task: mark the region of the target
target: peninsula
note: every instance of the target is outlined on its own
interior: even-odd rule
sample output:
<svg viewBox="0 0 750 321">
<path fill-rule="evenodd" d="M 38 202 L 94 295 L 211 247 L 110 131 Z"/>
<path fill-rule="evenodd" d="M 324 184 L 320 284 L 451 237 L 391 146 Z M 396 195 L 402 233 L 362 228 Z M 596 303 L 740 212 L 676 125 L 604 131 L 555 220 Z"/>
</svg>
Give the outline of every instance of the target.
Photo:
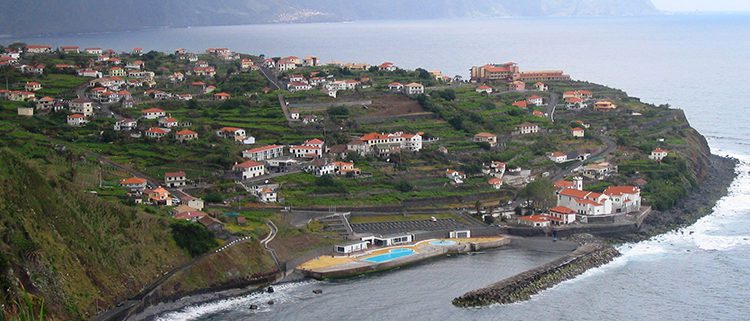
<svg viewBox="0 0 750 321">
<path fill-rule="evenodd" d="M 712 155 L 703 136 L 691 127 L 680 109 L 645 103 L 616 89 L 579 80 L 559 70 L 529 71 L 515 63 L 477 62 L 467 78 L 434 70 L 400 68 L 397 62 L 324 62 L 316 56 L 266 57 L 217 47 L 194 53 L 180 48 L 168 53 L 136 48 L 121 53 L 111 49 L 15 43 L 0 47 L 0 134 L 0 180 L 3 238 L 0 264 L 7 314 L 38 313 L 57 319 L 120 320 L 158 303 L 205 292 L 263 286 L 294 277 L 339 278 L 385 270 L 443 256 L 514 244 L 532 236 L 564 240 L 579 249 L 545 267 L 470 293 L 453 302 L 461 307 L 513 301 L 617 256 L 607 242 L 640 238 L 695 221 L 724 194 L 734 175 L 734 161 Z"/>
</svg>

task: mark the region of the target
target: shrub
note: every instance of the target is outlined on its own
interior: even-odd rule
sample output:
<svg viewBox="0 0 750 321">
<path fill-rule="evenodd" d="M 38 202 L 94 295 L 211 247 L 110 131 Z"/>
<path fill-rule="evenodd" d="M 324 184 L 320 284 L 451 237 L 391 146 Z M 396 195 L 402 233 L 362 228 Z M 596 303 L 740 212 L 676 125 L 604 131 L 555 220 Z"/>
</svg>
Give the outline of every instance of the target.
<svg viewBox="0 0 750 321">
<path fill-rule="evenodd" d="M 208 230 L 199 224 L 187 221 L 180 220 L 170 224 L 172 231 L 172 235 L 178 246 L 187 251 L 191 256 L 195 257 L 201 254 L 205 253 L 218 245 L 216 241 Z"/>
<path fill-rule="evenodd" d="M 412 191 L 414 187 L 411 183 L 405 180 L 403 180 L 396 182 L 393 186 L 397 191 L 404 192 L 404 193 Z"/>
</svg>

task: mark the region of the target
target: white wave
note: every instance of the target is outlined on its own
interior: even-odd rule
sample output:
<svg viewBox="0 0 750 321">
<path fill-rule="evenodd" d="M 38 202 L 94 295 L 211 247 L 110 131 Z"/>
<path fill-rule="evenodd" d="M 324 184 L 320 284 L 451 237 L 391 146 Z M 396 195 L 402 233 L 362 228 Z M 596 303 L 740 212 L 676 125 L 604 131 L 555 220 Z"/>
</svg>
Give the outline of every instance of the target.
<svg viewBox="0 0 750 321">
<path fill-rule="evenodd" d="M 274 305 L 292 301 L 296 298 L 288 294 L 292 289 L 317 282 L 318 281 L 303 281 L 297 282 L 274 285 L 274 293 L 270 293 L 258 291 L 247 295 L 212 301 L 196 305 L 187 306 L 177 311 L 169 312 L 159 316 L 154 320 L 159 321 L 176 321 L 195 320 L 207 315 L 219 313 L 224 311 L 241 310 L 249 310 L 250 304 L 256 304 L 260 308 L 255 312 L 265 312 L 270 311 L 271 307 L 266 303 L 273 299 Z"/>
</svg>

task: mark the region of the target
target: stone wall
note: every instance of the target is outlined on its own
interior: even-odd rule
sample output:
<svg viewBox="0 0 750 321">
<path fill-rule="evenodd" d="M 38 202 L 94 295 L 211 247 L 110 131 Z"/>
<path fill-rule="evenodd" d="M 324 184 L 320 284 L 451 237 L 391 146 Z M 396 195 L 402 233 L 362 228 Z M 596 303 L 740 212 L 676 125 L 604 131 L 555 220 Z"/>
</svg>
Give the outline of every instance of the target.
<svg viewBox="0 0 750 321">
<path fill-rule="evenodd" d="M 590 243 L 581 246 L 572 253 L 545 265 L 519 274 L 483 288 L 469 292 L 453 300 L 454 305 L 460 307 L 471 307 L 484 306 L 497 303 L 505 304 L 528 300 L 532 295 L 566 280 L 574 278 L 589 269 L 603 265 L 611 261 L 621 254 L 611 246 L 597 243 Z"/>
</svg>

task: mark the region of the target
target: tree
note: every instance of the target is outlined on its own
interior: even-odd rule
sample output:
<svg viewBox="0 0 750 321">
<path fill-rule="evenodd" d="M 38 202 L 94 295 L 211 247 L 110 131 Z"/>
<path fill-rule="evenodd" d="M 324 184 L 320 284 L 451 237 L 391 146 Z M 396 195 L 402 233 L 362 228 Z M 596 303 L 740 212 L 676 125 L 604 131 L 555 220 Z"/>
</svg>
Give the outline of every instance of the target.
<svg viewBox="0 0 750 321">
<path fill-rule="evenodd" d="M 334 107 L 329 107 L 327 110 L 328 115 L 333 118 L 347 118 L 349 115 L 349 109 L 344 106 L 332 106 Z"/>
<path fill-rule="evenodd" d="M 553 184 L 547 178 L 541 178 L 530 183 L 519 192 L 519 197 L 523 198 L 532 202 L 535 207 L 540 208 L 548 208 L 553 206 L 555 202 L 555 192 Z"/>
<path fill-rule="evenodd" d="M 426 70 L 421 68 L 417 68 L 415 71 L 417 72 L 419 78 L 422 79 L 430 79 L 432 78 L 430 73 Z"/>
<path fill-rule="evenodd" d="M 445 90 L 439 91 L 437 92 L 438 96 L 445 100 L 450 101 L 452 101 L 456 99 L 456 94 L 454 90 L 452 89 L 447 89 Z"/>
<path fill-rule="evenodd" d="M 188 251 L 191 256 L 195 257 L 208 251 L 218 245 L 216 241 L 211 234 L 206 228 L 199 224 L 181 220 L 170 224 L 172 235 L 178 246 Z"/>
</svg>

